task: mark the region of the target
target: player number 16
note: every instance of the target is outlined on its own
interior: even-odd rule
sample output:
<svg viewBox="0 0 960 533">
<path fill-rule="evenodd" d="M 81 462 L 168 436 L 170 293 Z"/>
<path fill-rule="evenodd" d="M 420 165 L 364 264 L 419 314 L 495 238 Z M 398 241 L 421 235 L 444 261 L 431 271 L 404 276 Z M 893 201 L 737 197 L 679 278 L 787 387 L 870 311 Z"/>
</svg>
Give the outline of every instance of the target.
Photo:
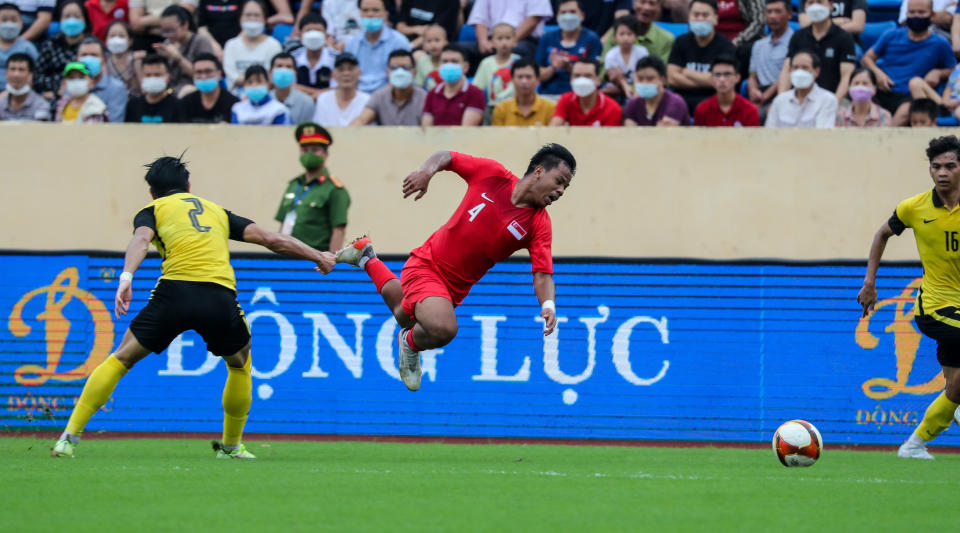
<svg viewBox="0 0 960 533">
<path fill-rule="evenodd" d="M 953 232 L 945 231 L 945 251 L 952 251 L 956 252 L 960 247 L 960 243 L 957 238 L 958 232 L 954 231 Z"/>
</svg>

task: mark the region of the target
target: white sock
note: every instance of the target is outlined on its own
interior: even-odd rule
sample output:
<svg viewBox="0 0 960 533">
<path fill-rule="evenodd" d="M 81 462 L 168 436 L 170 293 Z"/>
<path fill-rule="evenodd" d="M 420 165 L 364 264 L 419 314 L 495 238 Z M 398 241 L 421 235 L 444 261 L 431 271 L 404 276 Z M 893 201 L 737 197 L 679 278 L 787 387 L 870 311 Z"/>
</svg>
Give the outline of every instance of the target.
<svg viewBox="0 0 960 533">
<path fill-rule="evenodd" d="M 80 441 L 80 437 L 75 435 L 70 434 L 65 431 L 60 436 L 59 440 L 67 440 L 74 445 L 78 445 Z"/>
<path fill-rule="evenodd" d="M 924 441 L 918 436 L 914 432 L 910 437 L 907 442 L 908 445 L 912 447 L 926 447 L 926 442 Z"/>
</svg>

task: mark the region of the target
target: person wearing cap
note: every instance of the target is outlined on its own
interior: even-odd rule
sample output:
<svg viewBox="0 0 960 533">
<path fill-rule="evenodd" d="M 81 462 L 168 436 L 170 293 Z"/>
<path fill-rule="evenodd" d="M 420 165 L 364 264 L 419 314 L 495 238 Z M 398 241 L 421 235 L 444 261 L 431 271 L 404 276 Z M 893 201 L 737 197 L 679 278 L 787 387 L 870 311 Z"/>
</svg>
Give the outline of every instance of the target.
<svg viewBox="0 0 960 533">
<path fill-rule="evenodd" d="M 313 122 L 299 124 L 295 131 L 295 137 L 300 147 L 300 162 L 306 171 L 290 181 L 280 203 L 275 219 L 281 223 L 280 233 L 292 236 L 321 251 L 337 251 L 343 246 L 350 196 L 340 181 L 328 171 L 326 161 L 333 138 L 325 128 Z"/>
<path fill-rule="evenodd" d="M 101 122 L 109 122 L 107 106 L 100 98 L 90 93 L 92 85 L 92 76 L 84 63 L 77 61 L 66 64 L 63 73 L 65 89 L 65 95 L 58 105 L 55 116 L 55 121 L 60 122 L 94 123 Z"/>
<path fill-rule="evenodd" d="M 370 98 L 369 94 L 358 90 L 358 82 L 362 73 L 357 58 L 352 54 L 344 52 L 337 56 L 334 66 L 333 78 L 337 85 L 335 89 L 321 94 L 317 97 L 313 121 L 324 127 L 347 126 L 359 116 Z"/>
</svg>

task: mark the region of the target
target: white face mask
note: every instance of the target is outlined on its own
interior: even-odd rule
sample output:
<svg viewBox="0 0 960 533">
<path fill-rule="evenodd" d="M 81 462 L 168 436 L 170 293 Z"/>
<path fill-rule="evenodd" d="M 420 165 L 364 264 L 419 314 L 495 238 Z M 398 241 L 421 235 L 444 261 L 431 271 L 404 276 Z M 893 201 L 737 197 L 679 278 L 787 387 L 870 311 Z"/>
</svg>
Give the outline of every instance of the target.
<svg viewBox="0 0 960 533">
<path fill-rule="evenodd" d="M 20 96 L 28 93 L 31 89 L 30 85 L 25 83 L 23 86 L 18 89 L 9 84 L 6 86 L 6 90 L 12 95 L 16 96 Z"/>
<path fill-rule="evenodd" d="M 582 77 L 577 77 L 572 80 L 571 84 L 573 92 L 580 97 L 585 97 L 593 94 L 596 90 L 596 84 L 590 78 Z"/>
<path fill-rule="evenodd" d="M 316 30 L 312 30 L 305 32 L 302 36 L 301 41 L 306 48 L 311 51 L 321 50 L 325 46 L 326 36 L 324 32 Z"/>
<path fill-rule="evenodd" d="M 86 79 L 68 79 L 66 82 L 66 90 L 69 95 L 75 97 L 86 95 L 89 91 L 89 81 Z"/>
<path fill-rule="evenodd" d="M 149 77 L 144 77 L 141 82 L 141 88 L 145 93 L 154 94 L 162 93 L 167 87 L 167 81 L 166 77 L 154 76 Z"/>
<path fill-rule="evenodd" d="M 573 13 L 564 13 L 557 16 L 557 23 L 563 31 L 571 32 L 580 27 L 582 21 L 579 14 Z"/>
<path fill-rule="evenodd" d="M 127 39 L 122 37 L 111 37 L 106 41 L 106 46 L 110 53 L 115 55 L 122 54 L 127 51 L 129 47 L 129 43 Z"/>
<path fill-rule="evenodd" d="M 805 13 L 810 20 L 814 23 L 822 22 L 830 17 L 830 8 L 821 4 L 811 4 L 805 9 Z"/>
<path fill-rule="evenodd" d="M 790 79 L 793 86 L 798 89 L 806 89 L 811 87 L 814 83 L 814 75 L 806 70 L 797 69 L 790 72 Z"/>
<path fill-rule="evenodd" d="M 241 23 L 241 25 L 243 31 L 248 37 L 253 38 L 260 36 L 263 33 L 265 24 L 263 22 L 253 21 L 245 21 Z"/>
</svg>

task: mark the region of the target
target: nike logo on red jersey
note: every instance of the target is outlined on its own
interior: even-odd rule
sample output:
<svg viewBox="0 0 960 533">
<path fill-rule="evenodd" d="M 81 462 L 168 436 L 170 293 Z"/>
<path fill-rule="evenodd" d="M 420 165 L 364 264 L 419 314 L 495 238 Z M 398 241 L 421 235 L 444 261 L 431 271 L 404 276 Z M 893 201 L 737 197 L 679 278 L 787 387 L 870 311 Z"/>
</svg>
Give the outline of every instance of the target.
<svg viewBox="0 0 960 533">
<path fill-rule="evenodd" d="M 490 203 L 495 203 L 494 201 L 487 197 L 485 192 L 483 193 L 481 193 L 481 197 L 487 201 L 492 202 Z"/>
</svg>

